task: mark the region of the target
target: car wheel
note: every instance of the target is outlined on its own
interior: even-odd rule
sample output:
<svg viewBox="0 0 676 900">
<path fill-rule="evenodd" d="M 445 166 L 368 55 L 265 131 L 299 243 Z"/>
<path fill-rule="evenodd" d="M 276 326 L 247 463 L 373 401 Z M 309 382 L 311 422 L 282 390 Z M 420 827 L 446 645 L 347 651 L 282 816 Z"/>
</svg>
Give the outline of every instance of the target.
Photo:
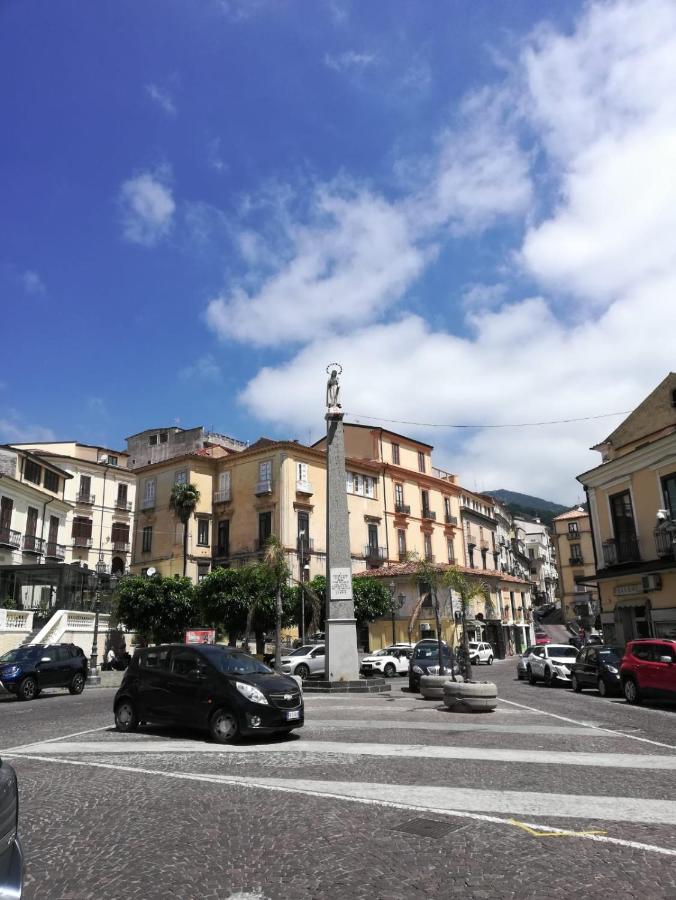
<svg viewBox="0 0 676 900">
<path fill-rule="evenodd" d="M 489 666 L 493 664 L 493 656 L 489 656 L 487 662 L 487 663 Z"/>
<path fill-rule="evenodd" d="M 85 684 L 85 680 L 84 676 L 80 673 L 76 673 L 73 677 L 68 688 L 70 694 L 75 695 L 81 694 L 83 692 Z"/>
<path fill-rule="evenodd" d="M 138 718 L 135 707 L 131 700 L 124 699 L 119 702 L 115 708 L 115 724 L 116 730 L 125 733 L 132 732 L 136 730 L 138 726 Z"/>
<path fill-rule="evenodd" d="M 209 730 L 212 738 L 219 743 L 230 743 L 236 740 L 239 735 L 239 725 L 236 715 L 227 709 L 216 710 L 209 722 Z"/>
<path fill-rule="evenodd" d="M 24 679 L 19 686 L 17 693 L 18 699 L 22 701 L 29 701 L 34 699 L 38 693 L 38 688 L 36 680 L 32 677 L 29 676 Z"/>
<path fill-rule="evenodd" d="M 544 682 L 547 687 L 552 687 L 554 683 L 555 679 L 554 675 L 549 667 L 546 667 L 544 673 Z"/>
<path fill-rule="evenodd" d="M 301 664 L 296 667 L 294 674 L 300 677 L 303 682 L 310 677 L 310 672 L 309 667 L 305 664 Z"/>
<path fill-rule="evenodd" d="M 636 705 L 641 703 L 641 697 L 639 689 L 634 679 L 630 678 L 624 682 L 623 689 L 625 700 L 630 704 Z"/>
<path fill-rule="evenodd" d="M 387 678 L 393 677 L 396 673 L 396 668 L 391 662 L 385 665 L 383 672 L 384 676 Z"/>
<path fill-rule="evenodd" d="M 599 676 L 598 683 L 598 690 L 601 697 L 606 697 L 608 694 L 608 689 L 606 684 L 603 678 Z"/>
<path fill-rule="evenodd" d="M 529 666 L 527 670 L 527 676 L 529 684 L 534 685 L 536 684 L 536 679 L 534 674 L 530 666 Z"/>
</svg>

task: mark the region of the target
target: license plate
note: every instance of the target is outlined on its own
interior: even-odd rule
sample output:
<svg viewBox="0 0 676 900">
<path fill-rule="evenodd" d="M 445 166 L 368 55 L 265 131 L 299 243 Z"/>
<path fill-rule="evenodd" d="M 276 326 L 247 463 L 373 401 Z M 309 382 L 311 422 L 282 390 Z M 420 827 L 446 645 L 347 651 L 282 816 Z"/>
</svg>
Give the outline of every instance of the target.
<svg viewBox="0 0 676 900">
<path fill-rule="evenodd" d="M 294 710 L 290 711 L 286 711 L 286 719 L 289 720 L 295 720 L 300 719 L 300 710 Z"/>
</svg>

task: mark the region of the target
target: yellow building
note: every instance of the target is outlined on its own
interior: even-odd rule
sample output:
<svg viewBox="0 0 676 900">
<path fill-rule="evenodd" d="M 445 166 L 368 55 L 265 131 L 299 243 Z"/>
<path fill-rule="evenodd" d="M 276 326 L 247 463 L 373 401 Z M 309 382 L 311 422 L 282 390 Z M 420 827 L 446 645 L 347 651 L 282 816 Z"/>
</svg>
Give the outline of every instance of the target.
<svg viewBox="0 0 676 900">
<path fill-rule="evenodd" d="M 671 373 L 621 424 L 607 439 L 596 447 L 602 454 L 601 465 L 577 477 L 587 491 L 596 558 L 603 632 L 606 641 L 618 644 L 636 637 L 658 636 L 676 638 L 676 374 Z"/>
<path fill-rule="evenodd" d="M 558 572 L 562 612 L 566 623 L 579 619 L 586 628 L 593 626 L 599 611 L 598 606 L 598 591 L 595 579 L 596 569 L 590 520 L 588 513 L 583 508 L 576 508 L 568 511 L 554 518 L 552 522 Z"/>
</svg>

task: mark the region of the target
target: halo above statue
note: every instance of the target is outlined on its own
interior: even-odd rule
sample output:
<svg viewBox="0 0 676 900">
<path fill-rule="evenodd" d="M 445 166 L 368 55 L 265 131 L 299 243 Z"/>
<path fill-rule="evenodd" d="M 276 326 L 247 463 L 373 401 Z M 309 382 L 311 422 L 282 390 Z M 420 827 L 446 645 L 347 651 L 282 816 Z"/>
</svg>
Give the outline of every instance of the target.
<svg viewBox="0 0 676 900">
<path fill-rule="evenodd" d="M 337 370 L 337 375 L 341 375 L 343 370 L 342 365 L 338 363 L 332 363 L 326 366 L 326 374 L 330 374 L 332 370 Z"/>
</svg>

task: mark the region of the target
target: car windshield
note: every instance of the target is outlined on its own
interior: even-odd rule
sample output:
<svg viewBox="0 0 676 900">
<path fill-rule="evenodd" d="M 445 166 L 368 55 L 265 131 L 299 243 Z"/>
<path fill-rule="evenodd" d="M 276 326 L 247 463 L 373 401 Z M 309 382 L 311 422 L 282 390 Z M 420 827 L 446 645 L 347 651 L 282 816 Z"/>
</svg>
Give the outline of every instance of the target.
<svg viewBox="0 0 676 900">
<path fill-rule="evenodd" d="M 309 654 L 313 648 L 313 645 L 303 646 L 298 648 L 291 653 L 290 656 L 305 656 Z"/>
<path fill-rule="evenodd" d="M 610 663 L 619 662 L 623 655 L 623 650 L 619 648 L 603 648 L 598 650 L 598 655 L 604 663 Z"/>
<path fill-rule="evenodd" d="M 258 674 L 273 673 L 272 669 L 248 654 L 238 651 L 227 651 L 221 648 L 209 648 L 205 654 L 209 661 L 213 665 L 220 671 L 226 674 Z"/>
<path fill-rule="evenodd" d="M 479 644 L 476 642 L 469 642 L 469 645 L 468 645 L 470 649 L 478 649 Z"/>
<path fill-rule="evenodd" d="M 427 644 L 421 645 L 414 650 L 414 659 L 420 660 L 427 659 L 434 659 L 438 658 L 438 644 Z M 442 654 L 443 658 L 448 659 L 451 657 L 447 646 L 442 646 Z"/>
<path fill-rule="evenodd" d="M 387 656 L 392 652 L 386 649 L 380 649 L 371 654 L 373 656 Z"/>
<path fill-rule="evenodd" d="M 574 647 L 560 646 L 562 647 L 552 647 L 548 648 L 550 657 L 563 658 L 576 658 L 578 654 L 578 650 Z"/>
<path fill-rule="evenodd" d="M 15 663 L 20 661 L 31 660 L 38 656 L 42 648 L 36 648 L 21 647 L 11 650 L 0 656 L 0 664 Z"/>
</svg>

